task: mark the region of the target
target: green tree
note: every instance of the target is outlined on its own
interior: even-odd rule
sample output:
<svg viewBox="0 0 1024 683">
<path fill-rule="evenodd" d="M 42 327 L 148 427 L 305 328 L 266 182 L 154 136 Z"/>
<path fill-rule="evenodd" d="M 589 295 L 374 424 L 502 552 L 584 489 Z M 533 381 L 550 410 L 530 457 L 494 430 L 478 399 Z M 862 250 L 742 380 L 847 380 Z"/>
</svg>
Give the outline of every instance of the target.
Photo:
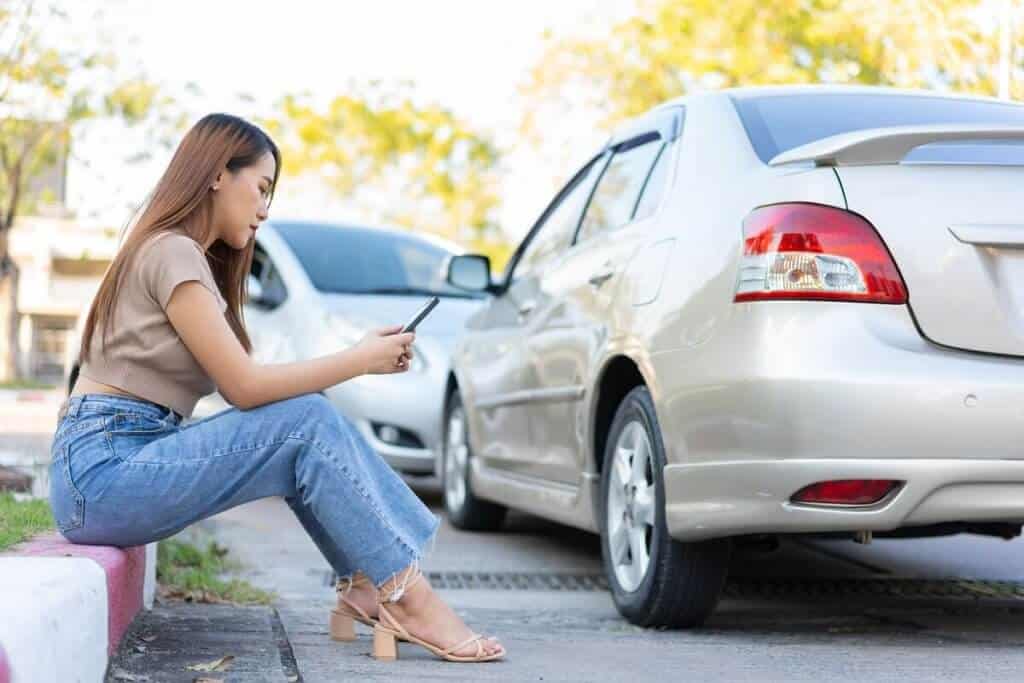
<svg viewBox="0 0 1024 683">
<path fill-rule="evenodd" d="M 78 46 L 58 36 L 70 21 L 56 6 L 9 0 L 0 3 L 0 349 L 0 379 L 17 377 L 17 315 L 18 269 L 8 253 L 9 234 L 21 215 L 31 210 L 42 197 L 32 182 L 68 151 L 70 139 L 76 128 L 91 120 L 111 117 L 133 124 L 146 120 L 157 105 L 166 104 L 155 86 L 142 77 L 117 80 L 116 59 L 103 49 Z"/>
<path fill-rule="evenodd" d="M 370 196 L 377 209 L 375 219 L 444 236 L 473 248 L 491 252 L 499 261 L 503 258 L 502 243 L 495 221 L 498 152 L 488 135 L 474 129 L 448 109 L 432 104 L 418 105 L 405 87 L 388 92 L 378 84 L 363 92 L 342 93 L 320 108 L 310 103 L 307 97 L 292 95 L 281 99 L 275 116 L 261 122 L 282 145 L 285 172 L 297 176 L 314 176 L 342 197 Z"/>
<path fill-rule="evenodd" d="M 692 90 L 746 85 L 817 82 L 875 84 L 905 87 L 931 87 L 995 95 L 997 87 L 998 55 L 997 32 L 983 20 L 982 4 L 974 0 L 778 0 L 768 3 L 758 0 L 639 0 L 637 15 L 614 25 L 606 35 L 549 38 L 547 46 L 523 88 L 535 103 L 559 101 L 565 106 L 579 106 L 584 101 L 601 112 L 606 126 Z M 538 113 L 544 109 L 536 106 L 524 119 L 524 131 L 535 136 L 539 128 Z"/>
</svg>

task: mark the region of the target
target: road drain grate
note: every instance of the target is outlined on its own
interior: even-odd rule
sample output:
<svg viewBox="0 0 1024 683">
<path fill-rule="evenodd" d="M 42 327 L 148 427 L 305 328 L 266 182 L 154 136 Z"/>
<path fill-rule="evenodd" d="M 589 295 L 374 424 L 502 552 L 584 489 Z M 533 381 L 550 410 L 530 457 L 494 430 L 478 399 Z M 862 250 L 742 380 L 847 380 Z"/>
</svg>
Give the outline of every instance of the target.
<svg viewBox="0 0 1024 683">
<path fill-rule="evenodd" d="M 728 580 L 722 597 L 739 599 L 768 598 L 826 598 L 857 596 L 905 599 L 950 598 L 970 600 L 987 599 L 1024 600 L 1024 583 L 1007 581 L 990 581 L 955 579 L 913 579 L 883 578 L 857 579 L 747 578 L 741 577 Z M 517 590 L 583 592 L 608 590 L 607 581 L 603 573 L 557 572 L 427 572 L 425 574 L 434 588 L 452 590 Z M 325 585 L 332 586 L 336 580 L 332 571 L 325 573 Z"/>
<path fill-rule="evenodd" d="M 607 591 L 608 585 L 605 576 L 600 573 L 538 573 L 516 572 L 482 572 L 478 573 L 460 572 L 429 572 L 426 574 L 432 586 L 443 589 L 494 590 L 539 590 L 562 591 Z"/>
<path fill-rule="evenodd" d="M 439 589 L 490 590 L 593 591 L 606 591 L 608 587 L 605 576 L 601 573 L 506 572 L 424 572 L 432 587 Z M 332 585 L 336 582 L 335 573 L 326 571 L 326 585 Z"/>
<path fill-rule="evenodd" d="M 790 597 L 822 597 L 875 596 L 910 599 L 937 598 L 984 599 L 987 598 L 1024 600 L 1024 583 L 1005 581 L 990 581 L 955 579 L 901 579 L 897 578 L 861 579 L 753 579 L 741 578 L 728 581 L 724 591 L 725 597 L 739 598 Z"/>
</svg>

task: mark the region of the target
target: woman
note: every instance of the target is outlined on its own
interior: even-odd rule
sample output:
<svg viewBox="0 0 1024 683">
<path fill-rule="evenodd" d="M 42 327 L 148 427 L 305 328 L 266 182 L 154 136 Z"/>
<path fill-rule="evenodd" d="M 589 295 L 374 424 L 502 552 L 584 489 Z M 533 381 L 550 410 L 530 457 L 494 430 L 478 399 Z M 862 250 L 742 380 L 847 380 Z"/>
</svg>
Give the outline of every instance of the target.
<svg viewBox="0 0 1024 683">
<path fill-rule="evenodd" d="M 501 658 L 505 653 L 498 641 L 474 634 L 434 592 L 418 570 L 418 563 L 439 521 L 319 392 L 360 375 L 406 372 L 415 334 L 400 334 L 398 326 L 373 331 L 351 348 L 307 361 L 273 365 L 254 364 L 241 310 L 258 225 L 265 219 L 280 169 L 279 149 L 261 129 L 235 116 L 215 114 L 204 117 L 187 133 L 103 279 L 83 328 L 79 378 L 62 408 L 52 447 L 51 504 L 60 532 L 73 543 L 133 546 L 161 540 L 206 517 L 257 498 L 282 495 L 338 575 L 339 600 L 331 616 L 331 635 L 337 640 L 354 640 L 353 619 L 374 627 L 374 655 L 383 660 L 396 658 L 396 639 L 420 644 L 447 660 L 477 662 Z M 181 427 L 198 399 L 216 388 L 235 408 Z"/>
</svg>

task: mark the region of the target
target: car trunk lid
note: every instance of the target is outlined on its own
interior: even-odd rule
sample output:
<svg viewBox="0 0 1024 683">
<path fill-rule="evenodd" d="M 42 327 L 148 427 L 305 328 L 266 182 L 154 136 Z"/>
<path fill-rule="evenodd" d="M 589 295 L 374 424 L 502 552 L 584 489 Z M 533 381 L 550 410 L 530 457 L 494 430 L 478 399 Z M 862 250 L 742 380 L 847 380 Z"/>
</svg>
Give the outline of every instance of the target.
<svg viewBox="0 0 1024 683">
<path fill-rule="evenodd" d="M 892 253 L 908 288 L 910 308 L 922 333 L 937 344 L 974 351 L 1019 356 L 1024 355 L 1024 192 L 1024 166 L 924 165 L 897 164 L 837 167 L 850 210 L 862 215 L 874 225 Z"/>
<path fill-rule="evenodd" d="M 1020 192 L 1024 184 L 1024 126 L 981 122 L 904 125 L 856 130 L 818 139 L 776 155 L 770 165 L 810 164 L 834 167 L 845 193 L 848 209 L 870 220 L 889 248 L 908 288 L 910 308 L 922 333 L 935 343 L 967 350 L 1015 356 L 1024 355 L 1024 193 Z"/>
</svg>

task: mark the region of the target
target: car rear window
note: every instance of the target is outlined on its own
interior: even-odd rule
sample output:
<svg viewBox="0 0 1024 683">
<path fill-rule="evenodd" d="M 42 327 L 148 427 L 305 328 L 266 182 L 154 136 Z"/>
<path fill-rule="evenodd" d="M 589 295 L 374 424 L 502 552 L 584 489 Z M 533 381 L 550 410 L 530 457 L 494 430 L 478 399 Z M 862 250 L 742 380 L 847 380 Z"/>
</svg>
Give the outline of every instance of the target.
<svg viewBox="0 0 1024 683">
<path fill-rule="evenodd" d="M 816 93 L 777 95 L 733 95 L 732 98 L 748 136 L 759 158 L 766 163 L 780 153 L 823 138 L 858 130 L 893 126 L 961 123 L 1007 125 L 1024 125 L 1024 106 L 1010 103 L 911 95 L 847 93 Z M 994 141 L 980 144 L 940 143 L 923 146 L 907 157 L 908 161 L 984 162 L 991 157 L 993 163 L 1024 163 L 1024 145 L 1012 142 Z"/>
</svg>

